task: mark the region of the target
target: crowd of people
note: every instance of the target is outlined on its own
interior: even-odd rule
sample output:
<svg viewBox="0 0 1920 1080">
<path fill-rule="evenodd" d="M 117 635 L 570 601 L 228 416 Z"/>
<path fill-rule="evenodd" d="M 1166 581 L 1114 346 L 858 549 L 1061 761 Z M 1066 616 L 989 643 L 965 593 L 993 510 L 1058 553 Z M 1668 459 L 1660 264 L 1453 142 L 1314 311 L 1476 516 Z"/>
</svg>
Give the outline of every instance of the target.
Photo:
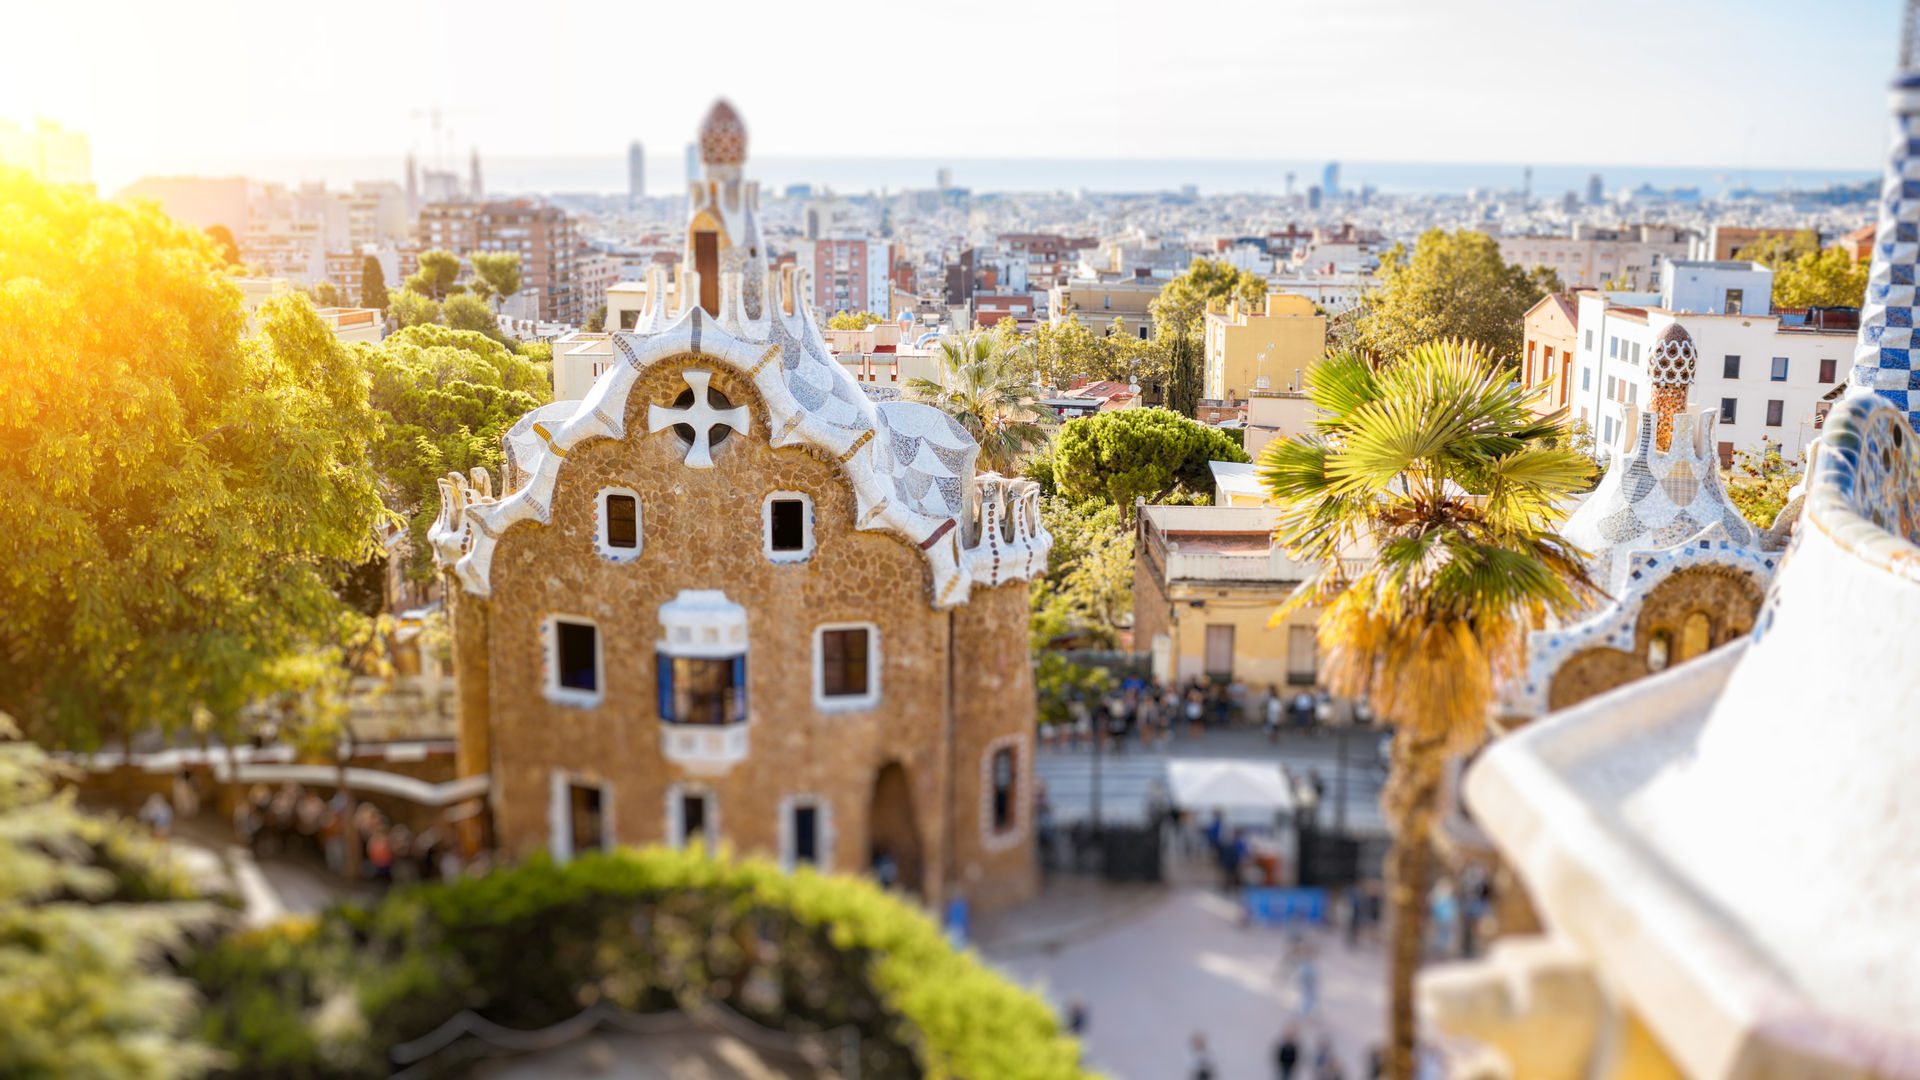
<svg viewBox="0 0 1920 1080">
<path fill-rule="evenodd" d="M 235 841 L 262 856 L 290 854 L 321 858 L 334 875 L 378 882 L 412 882 L 435 876 L 449 880 L 459 877 L 477 857 L 461 850 L 457 837 L 431 826 L 416 833 L 404 823 L 390 821 L 372 802 L 354 800 L 347 792 L 338 790 L 326 798 L 293 782 L 275 789 L 256 783 L 235 806 L 232 817 Z"/>
<path fill-rule="evenodd" d="M 1239 726 L 1261 726 L 1273 740 L 1285 729 L 1311 730 L 1328 720 L 1333 701 L 1326 692 L 1297 688 L 1287 692 L 1274 683 L 1259 691 L 1242 681 L 1220 682 L 1196 676 L 1182 683 L 1171 684 L 1131 677 L 1104 693 L 1088 695 L 1074 689 L 1066 700 L 1067 721 L 1041 724 L 1040 739 L 1043 747 L 1064 750 L 1087 749 L 1096 744 L 1124 754 L 1131 738 L 1144 750 L 1168 744 L 1176 727 L 1190 737 L 1201 738 L 1210 730 Z M 1364 709 L 1356 707 L 1356 719 L 1364 719 Z"/>
</svg>

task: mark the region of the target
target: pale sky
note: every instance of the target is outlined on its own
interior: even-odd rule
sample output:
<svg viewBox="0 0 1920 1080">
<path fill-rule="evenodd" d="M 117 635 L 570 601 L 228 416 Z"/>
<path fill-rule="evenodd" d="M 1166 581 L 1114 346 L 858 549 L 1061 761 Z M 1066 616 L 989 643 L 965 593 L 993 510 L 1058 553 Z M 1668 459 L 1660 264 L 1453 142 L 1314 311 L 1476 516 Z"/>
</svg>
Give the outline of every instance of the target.
<svg viewBox="0 0 1920 1080">
<path fill-rule="evenodd" d="M 46 0 L 11 5 L 0 72 L 0 118 L 46 117 L 89 134 L 100 180 L 202 169 L 241 157 L 394 157 L 431 144 L 425 110 L 440 105 L 459 152 L 476 143 L 485 155 L 618 154 L 636 137 L 659 155 L 685 144 L 716 94 L 733 99 L 748 123 L 756 156 L 1189 158 L 1554 163 L 1878 170 L 1887 140 L 1885 98 L 1899 31 L 1897 0 L 1154 0 L 969 4 L 898 0 L 817 0 L 813 2 L 384 0 L 289 4 L 250 0 Z"/>
</svg>

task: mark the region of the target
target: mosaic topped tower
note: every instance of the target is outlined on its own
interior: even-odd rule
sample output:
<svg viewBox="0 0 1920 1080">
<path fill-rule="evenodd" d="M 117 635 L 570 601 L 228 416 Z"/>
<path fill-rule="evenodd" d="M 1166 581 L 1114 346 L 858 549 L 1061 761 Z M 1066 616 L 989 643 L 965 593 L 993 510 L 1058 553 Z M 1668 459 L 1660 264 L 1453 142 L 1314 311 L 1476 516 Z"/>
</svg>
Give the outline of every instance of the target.
<svg viewBox="0 0 1920 1080">
<path fill-rule="evenodd" d="M 1907 3 L 1901 46 L 1901 71 L 1891 86 L 1892 136 L 1883 183 L 1878 222 L 1850 383 L 1876 391 L 1920 430 L 1920 370 L 1914 362 L 1913 330 L 1916 307 L 1916 270 L 1920 260 L 1920 29 L 1916 25 L 1916 3 Z"/>
</svg>

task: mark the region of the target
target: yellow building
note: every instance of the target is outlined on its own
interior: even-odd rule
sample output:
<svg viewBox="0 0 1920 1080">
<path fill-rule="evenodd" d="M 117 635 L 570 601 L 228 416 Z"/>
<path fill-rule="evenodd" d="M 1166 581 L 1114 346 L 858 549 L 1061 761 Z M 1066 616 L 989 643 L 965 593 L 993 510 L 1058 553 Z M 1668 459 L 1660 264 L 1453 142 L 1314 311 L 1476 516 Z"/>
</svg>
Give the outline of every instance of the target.
<svg viewBox="0 0 1920 1080">
<path fill-rule="evenodd" d="M 1205 316 L 1206 397 L 1217 400 L 1244 399 L 1254 390 L 1297 390 L 1304 386 L 1305 373 L 1321 358 L 1326 348 L 1327 317 L 1315 314 L 1313 302 L 1304 297 L 1288 293 L 1269 293 L 1263 314 L 1241 311 L 1236 301 L 1224 311 L 1210 310 Z"/>
<path fill-rule="evenodd" d="M 1150 306 L 1165 282 L 1154 278 L 1111 280 L 1075 277 L 1049 290 L 1050 321 L 1056 326 L 1075 318 L 1096 335 L 1106 333 L 1116 318 L 1122 322 L 1122 333 L 1143 339 L 1151 337 L 1153 324 Z"/>
<path fill-rule="evenodd" d="M 1152 649 L 1154 676 L 1164 681 L 1204 678 L 1244 682 L 1251 687 L 1314 686 L 1317 682 L 1316 609 L 1297 610 L 1280 626 L 1268 627 L 1269 618 L 1313 568 L 1289 558 L 1269 540 L 1278 512 L 1267 506 L 1141 506 L 1136 537 L 1134 604 L 1135 641 Z"/>
</svg>

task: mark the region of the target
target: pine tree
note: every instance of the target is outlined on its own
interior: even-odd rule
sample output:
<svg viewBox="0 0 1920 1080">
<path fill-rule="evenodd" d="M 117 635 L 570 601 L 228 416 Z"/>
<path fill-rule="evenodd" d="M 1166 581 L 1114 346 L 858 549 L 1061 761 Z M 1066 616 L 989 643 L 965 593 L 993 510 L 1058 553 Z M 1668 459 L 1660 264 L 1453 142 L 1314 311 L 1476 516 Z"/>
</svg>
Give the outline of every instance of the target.
<svg viewBox="0 0 1920 1080">
<path fill-rule="evenodd" d="M 382 267 L 376 256 L 368 255 L 363 261 L 362 282 L 360 303 L 363 308 L 377 309 L 384 313 L 388 309 L 389 300 Z"/>
</svg>

